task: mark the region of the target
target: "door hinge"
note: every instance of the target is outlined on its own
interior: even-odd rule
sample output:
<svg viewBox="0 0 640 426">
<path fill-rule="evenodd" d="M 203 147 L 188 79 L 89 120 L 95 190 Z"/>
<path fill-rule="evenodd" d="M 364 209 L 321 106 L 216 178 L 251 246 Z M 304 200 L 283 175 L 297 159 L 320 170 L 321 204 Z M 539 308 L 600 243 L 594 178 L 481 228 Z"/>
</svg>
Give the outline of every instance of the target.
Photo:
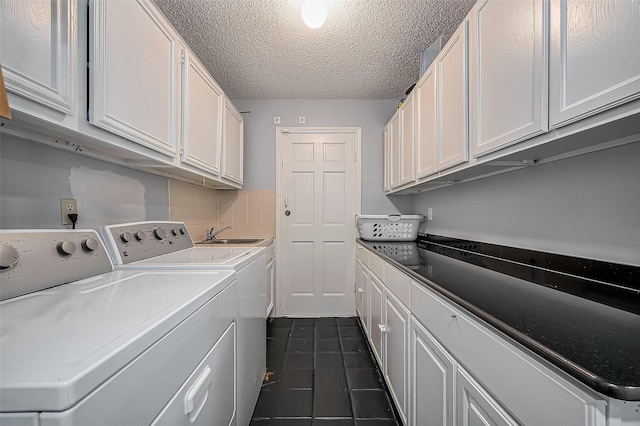
<svg viewBox="0 0 640 426">
<path fill-rule="evenodd" d="M 185 53 L 183 49 L 181 52 L 181 63 L 185 63 Z"/>
</svg>

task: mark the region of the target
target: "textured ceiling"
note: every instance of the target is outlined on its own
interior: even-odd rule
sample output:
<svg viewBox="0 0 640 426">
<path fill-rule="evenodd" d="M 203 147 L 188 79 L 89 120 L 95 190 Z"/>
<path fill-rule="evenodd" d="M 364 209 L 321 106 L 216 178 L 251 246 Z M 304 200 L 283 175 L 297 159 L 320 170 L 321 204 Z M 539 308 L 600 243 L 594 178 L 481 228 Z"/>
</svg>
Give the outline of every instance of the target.
<svg viewBox="0 0 640 426">
<path fill-rule="evenodd" d="M 315 30 L 307 29 L 300 16 L 302 0 L 154 0 L 205 65 L 230 98 L 239 99 L 287 98 L 304 99 L 389 99 L 402 97 L 406 89 L 418 79 L 420 52 L 442 34 L 451 35 L 476 1 L 472 0 L 327 0 L 329 12 L 325 26 Z"/>
</svg>

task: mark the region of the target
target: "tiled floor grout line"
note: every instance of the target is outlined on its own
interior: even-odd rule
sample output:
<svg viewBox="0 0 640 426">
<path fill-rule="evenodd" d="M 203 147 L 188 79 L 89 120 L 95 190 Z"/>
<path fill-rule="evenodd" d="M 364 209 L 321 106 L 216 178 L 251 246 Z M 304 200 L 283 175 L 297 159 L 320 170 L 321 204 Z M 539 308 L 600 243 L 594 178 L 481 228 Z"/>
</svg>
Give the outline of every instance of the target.
<svg viewBox="0 0 640 426">
<path fill-rule="evenodd" d="M 384 381 L 382 373 L 371 351 L 371 346 L 364 334 L 362 325 L 358 319 L 351 318 L 344 320 L 307 321 L 283 320 L 279 325 L 275 322 L 268 325 L 268 370 L 274 374 L 273 381 L 265 383 L 260 394 L 264 399 L 261 415 L 269 414 L 269 417 L 262 417 L 252 420 L 252 425 L 315 425 L 327 424 L 331 421 L 338 422 L 342 425 L 400 425 L 398 413 Z M 279 408 L 281 392 L 292 392 L 290 396 L 309 401 L 302 393 L 295 396 L 296 391 L 306 391 L 310 397 L 310 408 L 309 415 L 293 417 L 287 416 L 286 405 Z M 327 392 L 327 397 L 334 398 L 339 407 L 350 407 L 351 417 L 323 414 L 347 412 L 341 409 L 331 410 L 331 403 L 316 403 L 317 392 Z M 365 417 L 356 418 L 356 401 L 354 395 L 363 400 L 361 409 L 368 410 L 365 395 L 373 397 L 382 405 L 369 405 L 374 411 L 361 412 Z M 309 352 L 312 354 L 309 372 L 311 377 L 310 383 L 305 379 L 300 380 L 292 375 L 298 368 L 285 368 L 288 364 L 299 367 L 306 371 L 309 365 L 309 357 L 303 355 Z M 341 372 L 344 388 L 331 386 L 333 373 L 338 375 L 337 371 Z M 322 385 L 323 389 L 318 388 L 318 377 L 323 377 Z M 327 338 L 327 343 L 322 345 L 322 352 L 319 343 Z M 338 357 L 329 354 L 339 354 L 341 364 L 337 364 Z M 282 387 L 286 377 L 288 385 L 293 387 Z M 348 358 L 352 360 L 348 369 L 347 364 Z M 323 371 L 323 376 L 318 375 L 318 371 Z M 337 344 L 328 343 L 334 340 Z M 350 381 L 352 375 L 355 382 Z M 318 401 L 328 401 L 323 398 Z M 304 408 L 300 413 L 305 413 Z"/>
</svg>

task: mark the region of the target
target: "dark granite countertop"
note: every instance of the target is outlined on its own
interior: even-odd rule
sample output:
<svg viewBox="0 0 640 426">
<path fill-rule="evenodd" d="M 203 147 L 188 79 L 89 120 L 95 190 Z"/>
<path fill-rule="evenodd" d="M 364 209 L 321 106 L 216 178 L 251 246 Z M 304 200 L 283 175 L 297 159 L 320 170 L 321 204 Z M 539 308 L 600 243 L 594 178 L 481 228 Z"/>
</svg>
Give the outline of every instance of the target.
<svg viewBox="0 0 640 426">
<path fill-rule="evenodd" d="M 640 292 L 636 289 L 555 272 L 517 262 L 505 255 L 506 261 L 491 254 L 470 251 L 468 248 L 445 246 L 425 239 L 418 243 L 402 243 L 418 253 L 410 256 L 394 256 L 388 244 L 359 240 L 361 244 L 404 271 L 417 281 L 429 287 L 483 320 L 598 392 L 621 400 L 640 401 L 640 317 L 638 313 Z M 617 271 L 624 270 L 626 276 L 636 274 L 640 268 L 612 264 Z M 541 252 L 531 252 L 528 258 L 533 259 Z"/>
</svg>

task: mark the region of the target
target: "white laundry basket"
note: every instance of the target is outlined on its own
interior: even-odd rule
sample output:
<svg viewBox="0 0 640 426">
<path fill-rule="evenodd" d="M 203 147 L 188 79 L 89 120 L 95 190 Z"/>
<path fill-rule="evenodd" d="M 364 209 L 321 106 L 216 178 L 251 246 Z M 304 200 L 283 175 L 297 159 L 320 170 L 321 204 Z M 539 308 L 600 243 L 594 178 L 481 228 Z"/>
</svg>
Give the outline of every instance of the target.
<svg viewBox="0 0 640 426">
<path fill-rule="evenodd" d="M 419 224 L 424 217 L 421 215 L 358 215 L 357 219 L 360 238 L 370 241 L 414 241 L 417 237 Z"/>
</svg>

